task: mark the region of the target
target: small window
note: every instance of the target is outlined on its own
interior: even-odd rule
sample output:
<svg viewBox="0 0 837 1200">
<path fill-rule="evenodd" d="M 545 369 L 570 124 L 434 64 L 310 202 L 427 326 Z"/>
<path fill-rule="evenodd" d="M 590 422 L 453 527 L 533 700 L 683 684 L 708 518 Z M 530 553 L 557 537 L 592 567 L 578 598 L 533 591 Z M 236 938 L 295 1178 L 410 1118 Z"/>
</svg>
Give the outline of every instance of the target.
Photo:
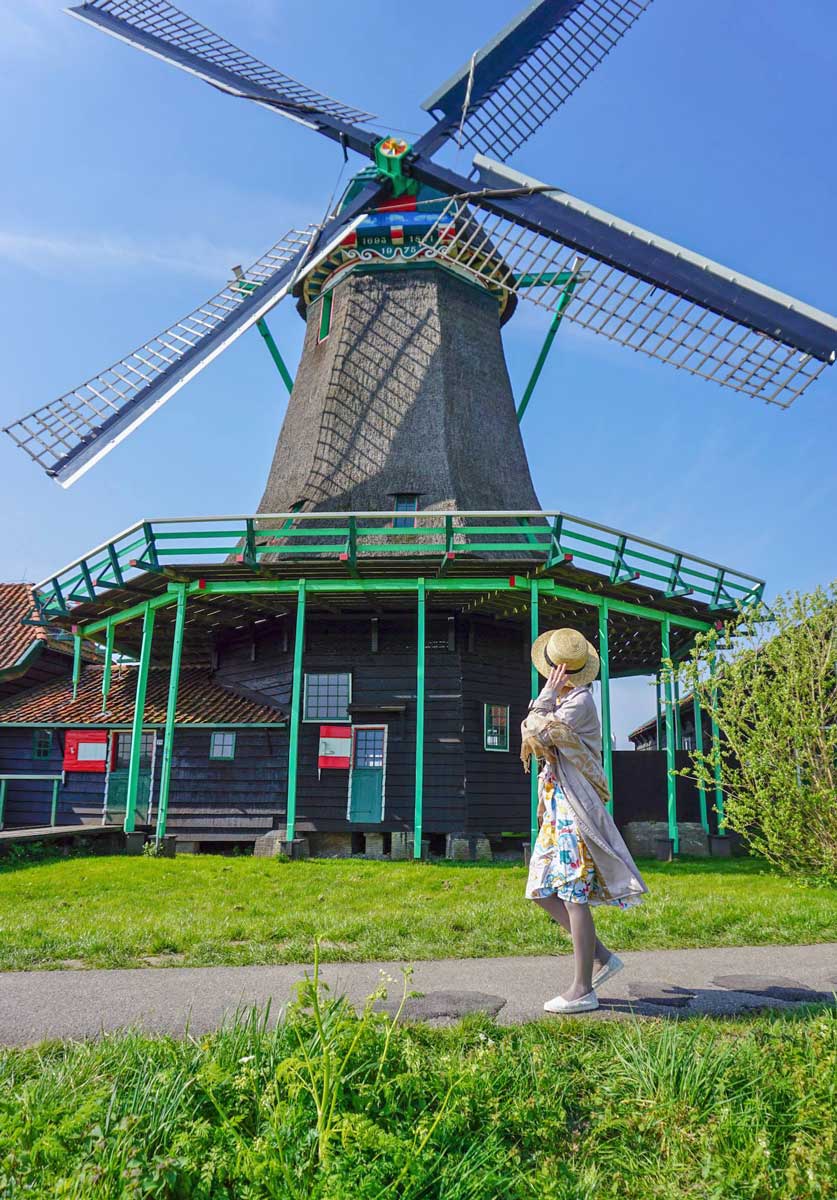
<svg viewBox="0 0 837 1200">
<path fill-rule="evenodd" d="M 223 760 L 233 760 L 235 756 L 236 733 L 232 732 L 212 732 L 210 739 L 210 759 Z"/>
<path fill-rule="evenodd" d="M 509 706 L 485 703 L 484 708 L 484 749 L 494 751 L 509 751 Z"/>
<path fill-rule="evenodd" d="M 322 342 L 327 338 L 330 331 L 331 323 L 333 294 L 331 290 L 322 295 L 318 335 L 318 342 Z"/>
<path fill-rule="evenodd" d="M 304 721 L 341 720 L 349 720 L 349 705 L 351 698 L 351 675 L 347 673 L 312 674 L 305 674 L 304 683 L 304 694 L 303 717 Z"/>
<path fill-rule="evenodd" d="M 417 511 L 418 498 L 417 494 L 411 494 L 404 493 L 395 495 L 395 510 L 399 512 L 413 512 Z M 414 528 L 415 524 L 414 518 L 408 517 L 397 517 L 393 519 L 393 527 Z"/>
<path fill-rule="evenodd" d="M 688 751 L 693 751 L 695 748 L 695 740 L 694 735 L 682 735 L 682 749 Z"/>
<path fill-rule="evenodd" d="M 45 730 L 41 729 L 35 731 L 33 735 L 32 752 L 32 758 L 38 760 L 44 760 L 49 758 L 51 753 L 53 735 L 51 730 Z"/>
<path fill-rule="evenodd" d="M 114 769 L 127 769 L 130 764 L 130 758 L 132 738 L 131 733 L 119 733 L 117 737 L 113 765 Z M 149 769 L 152 761 L 155 738 L 155 734 L 151 732 L 141 734 L 140 749 L 140 770 Z"/>
</svg>

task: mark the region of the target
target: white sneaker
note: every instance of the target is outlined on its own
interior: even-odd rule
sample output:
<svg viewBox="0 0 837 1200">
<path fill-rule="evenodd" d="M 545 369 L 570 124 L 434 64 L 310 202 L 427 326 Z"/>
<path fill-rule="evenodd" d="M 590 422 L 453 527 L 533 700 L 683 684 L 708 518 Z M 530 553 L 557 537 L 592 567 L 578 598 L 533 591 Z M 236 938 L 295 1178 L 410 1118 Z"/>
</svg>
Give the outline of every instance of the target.
<svg viewBox="0 0 837 1200">
<path fill-rule="evenodd" d="M 570 1001 L 559 995 L 544 1003 L 544 1010 L 552 1013 L 571 1014 L 592 1011 L 599 1007 L 599 1002 L 594 990 L 581 997 Z"/>
<path fill-rule="evenodd" d="M 624 962 L 613 952 L 608 961 L 592 978 L 592 986 L 595 990 L 600 987 L 608 980 L 625 966 Z"/>
</svg>

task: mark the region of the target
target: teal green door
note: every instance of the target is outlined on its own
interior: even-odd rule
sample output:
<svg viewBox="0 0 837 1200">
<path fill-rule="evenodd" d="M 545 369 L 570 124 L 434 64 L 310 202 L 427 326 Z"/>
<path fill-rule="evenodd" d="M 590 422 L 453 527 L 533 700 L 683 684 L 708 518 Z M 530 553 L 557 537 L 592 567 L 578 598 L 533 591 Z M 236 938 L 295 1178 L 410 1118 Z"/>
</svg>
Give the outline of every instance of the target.
<svg viewBox="0 0 837 1200">
<path fill-rule="evenodd" d="M 351 783 L 349 813 L 350 822 L 375 823 L 382 821 L 383 811 L 385 761 L 385 727 L 355 727 L 353 731 Z"/>
<path fill-rule="evenodd" d="M 117 734 L 107 789 L 106 821 L 121 824 L 124 820 L 126 808 L 131 739 L 131 734 Z M 141 742 L 140 767 L 135 821 L 139 825 L 147 824 L 149 819 L 152 777 L 152 764 L 155 734 L 151 733 L 143 733 Z"/>
</svg>

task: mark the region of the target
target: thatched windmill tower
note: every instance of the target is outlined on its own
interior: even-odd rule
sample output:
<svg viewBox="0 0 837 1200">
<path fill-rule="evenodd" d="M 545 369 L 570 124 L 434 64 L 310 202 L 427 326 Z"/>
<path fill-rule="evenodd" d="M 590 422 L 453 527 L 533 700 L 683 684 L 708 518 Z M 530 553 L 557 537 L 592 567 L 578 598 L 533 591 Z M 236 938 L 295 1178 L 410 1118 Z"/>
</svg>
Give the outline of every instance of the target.
<svg viewBox="0 0 837 1200">
<path fill-rule="evenodd" d="M 521 437 L 500 332 L 514 305 L 513 293 L 503 287 L 482 285 L 452 263 L 425 254 L 421 242 L 445 205 L 443 199 L 426 188 L 365 220 L 344 244 L 298 284 L 299 308 L 307 323 L 303 353 L 259 511 L 275 513 L 303 510 L 386 511 L 402 505 L 435 510 L 528 510 L 538 508 Z"/>
</svg>

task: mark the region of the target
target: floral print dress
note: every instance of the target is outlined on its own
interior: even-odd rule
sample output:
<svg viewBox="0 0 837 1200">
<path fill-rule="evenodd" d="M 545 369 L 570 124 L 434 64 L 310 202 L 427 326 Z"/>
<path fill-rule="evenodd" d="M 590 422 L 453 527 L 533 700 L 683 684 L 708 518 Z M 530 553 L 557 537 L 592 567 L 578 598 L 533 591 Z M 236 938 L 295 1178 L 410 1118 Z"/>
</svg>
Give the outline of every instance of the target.
<svg viewBox="0 0 837 1200">
<path fill-rule="evenodd" d="M 540 772 L 538 784 L 539 796 L 544 805 L 544 813 L 538 836 L 532 851 L 525 895 L 528 899 L 542 898 L 554 894 L 566 902 L 578 903 L 599 902 L 627 908 L 638 899 L 606 899 L 597 876 L 595 865 L 587 847 L 578 832 L 574 817 L 551 765 L 548 761 Z"/>
</svg>

